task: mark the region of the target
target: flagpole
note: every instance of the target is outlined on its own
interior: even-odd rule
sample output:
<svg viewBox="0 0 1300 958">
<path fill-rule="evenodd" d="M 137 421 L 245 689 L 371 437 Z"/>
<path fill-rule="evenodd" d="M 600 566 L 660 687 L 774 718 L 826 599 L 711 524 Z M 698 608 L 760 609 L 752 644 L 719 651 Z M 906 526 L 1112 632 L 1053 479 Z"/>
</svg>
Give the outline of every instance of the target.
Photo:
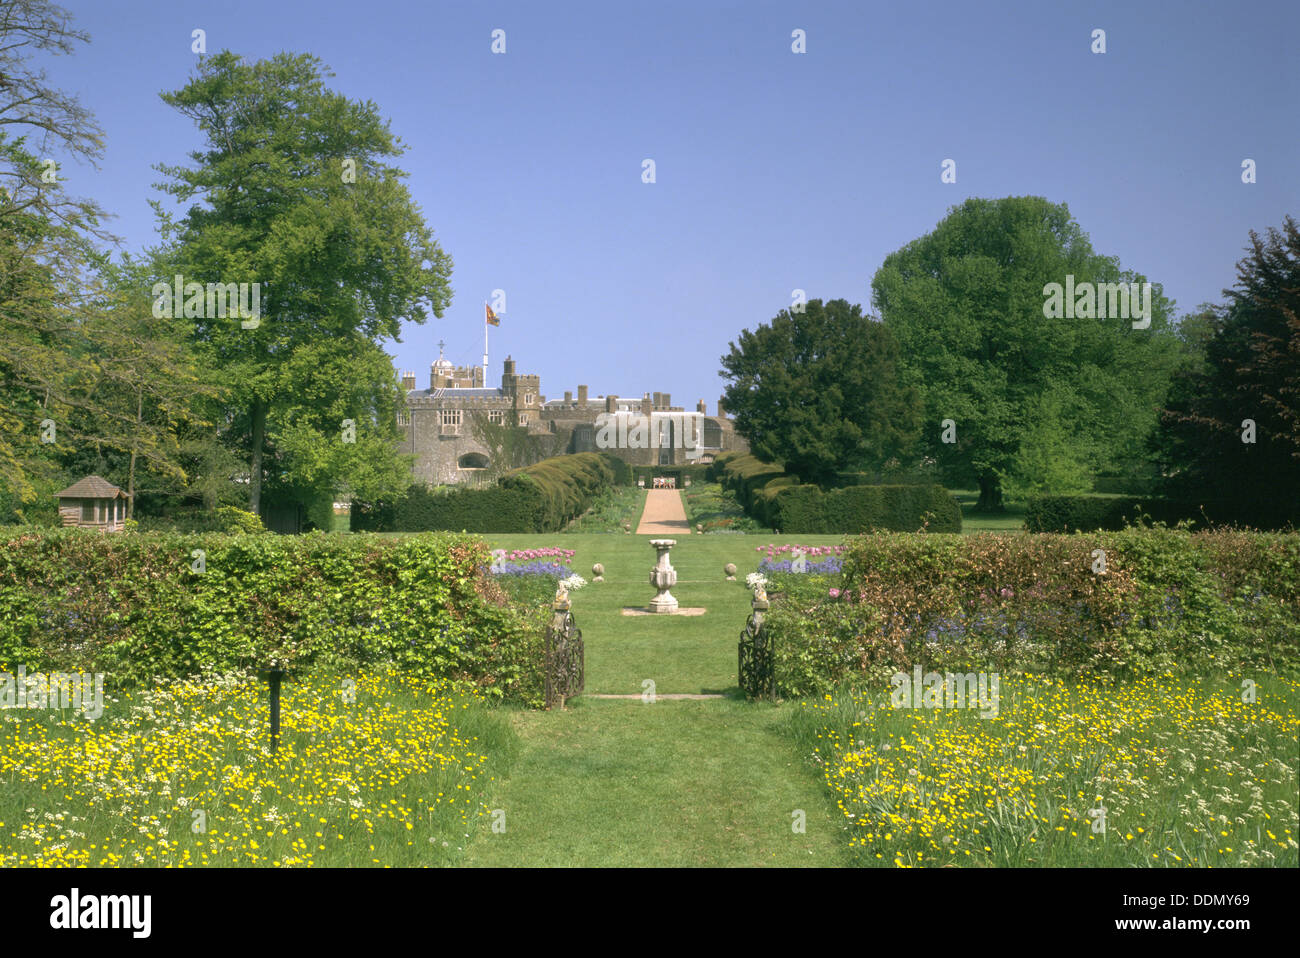
<svg viewBox="0 0 1300 958">
<path fill-rule="evenodd" d="M 489 361 L 488 352 L 488 330 L 489 324 L 486 318 L 486 309 L 484 327 L 485 337 L 483 363 L 483 386 L 487 388 L 488 378 L 488 365 Z"/>
</svg>

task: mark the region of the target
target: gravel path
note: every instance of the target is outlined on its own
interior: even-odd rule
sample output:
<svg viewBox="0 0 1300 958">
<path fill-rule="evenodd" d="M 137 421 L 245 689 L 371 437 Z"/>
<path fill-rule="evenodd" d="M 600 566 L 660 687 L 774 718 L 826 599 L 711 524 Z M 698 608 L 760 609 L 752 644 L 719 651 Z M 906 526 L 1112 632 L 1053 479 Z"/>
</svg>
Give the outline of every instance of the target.
<svg viewBox="0 0 1300 958">
<path fill-rule="evenodd" d="M 690 534 L 690 528 L 679 490 L 652 489 L 647 492 L 646 503 L 636 533 L 640 535 L 677 536 Z"/>
</svg>

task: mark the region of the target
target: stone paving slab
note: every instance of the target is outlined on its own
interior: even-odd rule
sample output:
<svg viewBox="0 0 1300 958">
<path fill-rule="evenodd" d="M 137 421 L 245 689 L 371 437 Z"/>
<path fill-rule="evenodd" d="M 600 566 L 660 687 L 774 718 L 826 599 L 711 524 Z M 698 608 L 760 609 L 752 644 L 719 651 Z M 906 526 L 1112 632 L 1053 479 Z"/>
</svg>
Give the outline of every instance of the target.
<svg viewBox="0 0 1300 958">
<path fill-rule="evenodd" d="M 655 616 L 659 617 L 682 616 L 697 616 L 705 614 L 707 609 L 703 607 L 680 607 L 672 612 L 653 612 L 646 608 L 638 607 L 622 607 L 621 614 L 625 616 Z"/>
</svg>

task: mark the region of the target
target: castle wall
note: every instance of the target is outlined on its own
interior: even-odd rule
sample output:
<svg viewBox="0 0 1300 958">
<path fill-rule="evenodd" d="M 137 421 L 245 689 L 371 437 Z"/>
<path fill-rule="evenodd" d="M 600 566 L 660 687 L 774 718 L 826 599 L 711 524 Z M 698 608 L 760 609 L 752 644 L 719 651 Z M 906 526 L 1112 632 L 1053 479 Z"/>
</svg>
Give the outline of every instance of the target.
<svg viewBox="0 0 1300 958">
<path fill-rule="evenodd" d="M 506 358 L 500 390 L 483 390 L 481 367 L 457 367 L 453 375 L 432 377 L 433 389 L 426 391 L 408 390 L 405 420 L 398 423 L 405 436 L 400 451 L 414 454 L 413 477 L 430 485 L 451 484 L 477 480 L 483 472 L 467 466 L 466 455 L 490 456 L 490 451 L 474 438 L 471 420 L 475 413 L 499 412 L 502 421 L 513 421 L 517 414 L 532 434 L 554 434 L 561 453 L 596 451 L 597 419 L 609 412 L 622 412 L 659 418 L 655 413 L 687 413 L 682 407 L 672 406 L 670 393 L 647 393 L 640 397 L 588 397 L 586 386 L 579 386 L 577 399 L 567 392 L 564 400 L 548 404 L 540 391 L 540 376 L 516 374 L 514 360 Z M 719 416 L 702 415 L 702 445 L 699 456 L 688 458 L 684 446 L 606 449 L 630 465 L 644 466 L 706 462 L 722 451 L 747 451 L 747 444 L 735 432 L 734 423 L 719 412 Z M 459 423 L 444 423 L 443 411 L 459 411 Z M 454 387 L 476 388 L 476 394 L 458 395 Z M 456 384 L 438 396 L 439 384 Z"/>
</svg>

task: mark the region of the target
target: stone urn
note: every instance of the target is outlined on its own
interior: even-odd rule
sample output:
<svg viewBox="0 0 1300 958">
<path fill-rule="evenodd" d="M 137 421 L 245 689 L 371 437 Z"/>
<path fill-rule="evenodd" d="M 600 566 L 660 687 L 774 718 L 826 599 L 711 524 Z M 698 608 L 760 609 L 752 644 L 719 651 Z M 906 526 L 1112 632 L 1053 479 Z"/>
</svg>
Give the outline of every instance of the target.
<svg viewBox="0 0 1300 958">
<path fill-rule="evenodd" d="M 597 563 L 592 566 L 593 582 L 604 582 L 603 572 L 604 572 L 603 564 Z"/>
<path fill-rule="evenodd" d="M 678 611 L 678 600 L 672 596 L 669 590 L 677 581 L 676 571 L 670 564 L 669 552 L 676 542 L 670 539 L 650 540 L 650 545 L 657 550 L 657 562 L 650 572 L 649 581 L 658 591 L 655 597 L 649 602 L 649 610 L 654 613 L 672 613 Z"/>
<path fill-rule="evenodd" d="M 726 581 L 735 581 L 735 577 L 737 569 L 736 565 L 732 563 L 727 563 L 724 567 L 724 572 L 726 577 Z"/>
</svg>

